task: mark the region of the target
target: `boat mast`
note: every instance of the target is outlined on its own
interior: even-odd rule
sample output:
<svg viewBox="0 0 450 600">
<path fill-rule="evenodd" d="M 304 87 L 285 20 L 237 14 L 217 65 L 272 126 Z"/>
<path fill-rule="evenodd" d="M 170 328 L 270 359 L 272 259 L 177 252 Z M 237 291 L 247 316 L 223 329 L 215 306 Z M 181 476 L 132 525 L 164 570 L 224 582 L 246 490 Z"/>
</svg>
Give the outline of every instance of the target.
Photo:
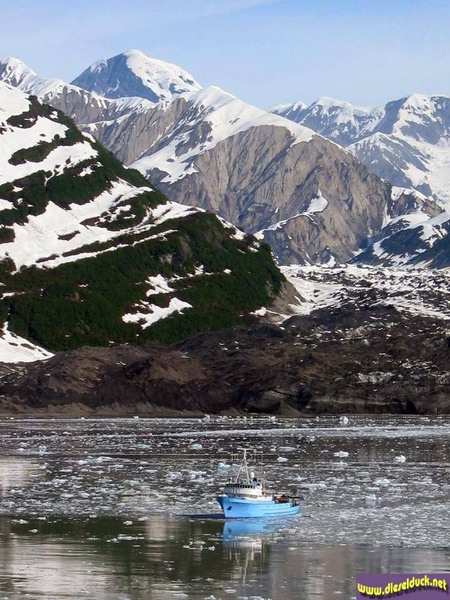
<svg viewBox="0 0 450 600">
<path fill-rule="evenodd" d="M 249 469 L 248 471 L 247 456 L 247 450 L 245 447 L 243 450 L 243 458 L 238 471 L 236 478 L 236 482 L 239 482 L 239 478 L 242 471 L 244 474 L 246 479 L 246 483 L 250 484 Z"/>
</svg>

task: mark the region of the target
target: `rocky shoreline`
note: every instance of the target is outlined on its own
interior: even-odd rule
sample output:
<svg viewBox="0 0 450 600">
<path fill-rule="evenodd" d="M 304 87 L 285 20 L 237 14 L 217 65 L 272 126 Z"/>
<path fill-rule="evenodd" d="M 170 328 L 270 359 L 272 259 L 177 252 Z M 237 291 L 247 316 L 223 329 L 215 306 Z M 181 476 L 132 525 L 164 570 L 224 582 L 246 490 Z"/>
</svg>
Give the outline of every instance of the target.
<svg viewBox="0 0 450 600">
<path fill-rule="evenodd" d="M 450 340 L 444 322 L 438 319 L 404 314 L 389 306 L 345 306 L 315 311 L 311 315 L 290 317 L 282 326 L 265 324 L 201 334 L 169 347 L 152 344 L 136 347 L 126 345 L 107 348 L 84 348 L 58 354 L 46 361 L 25 364 L 0 366 L 0 415 L 50 416 L 128 416 L 165 417 L 196 416 L 204 414 L 274 414 L 288 416 L 332 414 L 450 414 Z"/>
</svg>

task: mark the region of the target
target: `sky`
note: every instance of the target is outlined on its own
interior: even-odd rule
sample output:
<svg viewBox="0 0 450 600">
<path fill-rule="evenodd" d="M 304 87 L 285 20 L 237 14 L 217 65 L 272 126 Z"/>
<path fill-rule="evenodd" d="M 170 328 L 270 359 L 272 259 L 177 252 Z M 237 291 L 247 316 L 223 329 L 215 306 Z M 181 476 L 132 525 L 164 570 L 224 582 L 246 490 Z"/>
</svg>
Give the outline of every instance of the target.
<svg viewBox="0 0 450 600">
<path fill-rule="evenodd" d="M 136 48 L 151 57 L 171 62 L 187 70 L 203 86 L 216 85 L 244 100 L 262 108 L 299 101 L 310 103 L 323 95 L 359 105 L 372 106 L 403 97 L 413 92 L 450 95 L 450 2 L 445 0 L 128 0 L 1 0 L 0 41 L 0 59 L 11 55 L 20 59 L 40 75 L 71 81 L 93 62 Z"/>
</svg>

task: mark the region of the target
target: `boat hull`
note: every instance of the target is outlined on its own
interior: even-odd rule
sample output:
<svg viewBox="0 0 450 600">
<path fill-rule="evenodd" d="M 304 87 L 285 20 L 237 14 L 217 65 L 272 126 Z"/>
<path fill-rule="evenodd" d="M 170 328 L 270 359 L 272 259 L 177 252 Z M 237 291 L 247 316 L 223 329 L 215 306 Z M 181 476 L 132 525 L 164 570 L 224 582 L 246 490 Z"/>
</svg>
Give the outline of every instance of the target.
<svg viewBox="0 0 450 600">
<path fill-rule="evenodd" d="M 218 496 L 217 500 L 223 511 L 225 518 L 259 518 L 292 515 L 297 514 L 300 509 L 300 505 L 294 505 L 290 502 L 276 502 L 272 499 L 264 500 L 254 500 L 241 498 L 222 496 Z"/>
</svg>

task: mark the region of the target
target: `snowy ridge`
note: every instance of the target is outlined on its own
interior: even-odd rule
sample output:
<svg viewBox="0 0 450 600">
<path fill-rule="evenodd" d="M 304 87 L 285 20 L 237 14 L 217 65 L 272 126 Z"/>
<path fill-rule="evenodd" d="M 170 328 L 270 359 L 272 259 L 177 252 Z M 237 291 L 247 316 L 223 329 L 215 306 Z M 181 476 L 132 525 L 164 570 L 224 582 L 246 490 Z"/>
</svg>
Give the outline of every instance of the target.
<svg viewBox="0 0 450 600">
<path fill-rule="evenodd" d="M 191 109 L 186 111 L 187 115 L 185 122 L 178 124 L 183 126 L 183 133 L 173 136 L 168 144 L 160 150 L 138 160 L 131 165 L 142 172 L 146 172 L 154 168 L 158 168 L 167 173 L 163 183 L 171 183 L 195 172 L 194 160 L 197 155 L 202 154 L 213 148 L 226 139 L 253 128 L 262 126 L 281 127 L 288 130 L 292 137 L 292 145 L 310 141 L 315 133 L 305 127 L 297 125 L 281 117 L 269 113 L 247 104 L 217 87 L 209 87 L 192 94 L 183 96 Z M 209 129 L 208 137 L 192 147 L 186 143 L 200 123 L 206 124 Z M 186 150 L 179 151 L 186 144 Z"/>
<path fill-rule="evenodd" d="M 30 68 L 21 61 L 13 57 L 10 57 L 0 62 L 0 80 L 17 88 L 28 94 L 37 96 L 41 98 L 46 97 L 48 100 L 60 93 L 63 88 L 70 88 L 69 84 L 57 78 L 44 78 L 39 76 Z"/>
<path fill-rule="evenodd" d="M 50 79 L 41 77 L 35 74 L 33 70 L 17 59 L 10 57 L 0 63 L 0 81 L 8 84 L 28 94 L 37 96 L 41 102 L 53 104 L 64 111 L 67 103 L 64 99 L 70 97 L 73 104 L 76 97 L 77 108 L 72 117 L 79 122 L 112 119 L 116 119 L 128 114 L 142 112 L 154 106 L 153 102 L 140 97 L 123 97 L 115 99 L 109 99 L 93 92 L 89 92 L 79 87 L 55 78 Z"/>
<path fill-rule="evenodd" d="M 323 96 L 308 106 L 300 101 L 290 105 L 276 107 L 271 111 L 295 122 L 303 124 L 331 140 L 345 147 L 353 140 L 355 135 L 361 136 L 370 134 L 384 117 L 385 112 L 384 107 L 376 107 L 354 106 L 347 102 Z"/>
</svg>

